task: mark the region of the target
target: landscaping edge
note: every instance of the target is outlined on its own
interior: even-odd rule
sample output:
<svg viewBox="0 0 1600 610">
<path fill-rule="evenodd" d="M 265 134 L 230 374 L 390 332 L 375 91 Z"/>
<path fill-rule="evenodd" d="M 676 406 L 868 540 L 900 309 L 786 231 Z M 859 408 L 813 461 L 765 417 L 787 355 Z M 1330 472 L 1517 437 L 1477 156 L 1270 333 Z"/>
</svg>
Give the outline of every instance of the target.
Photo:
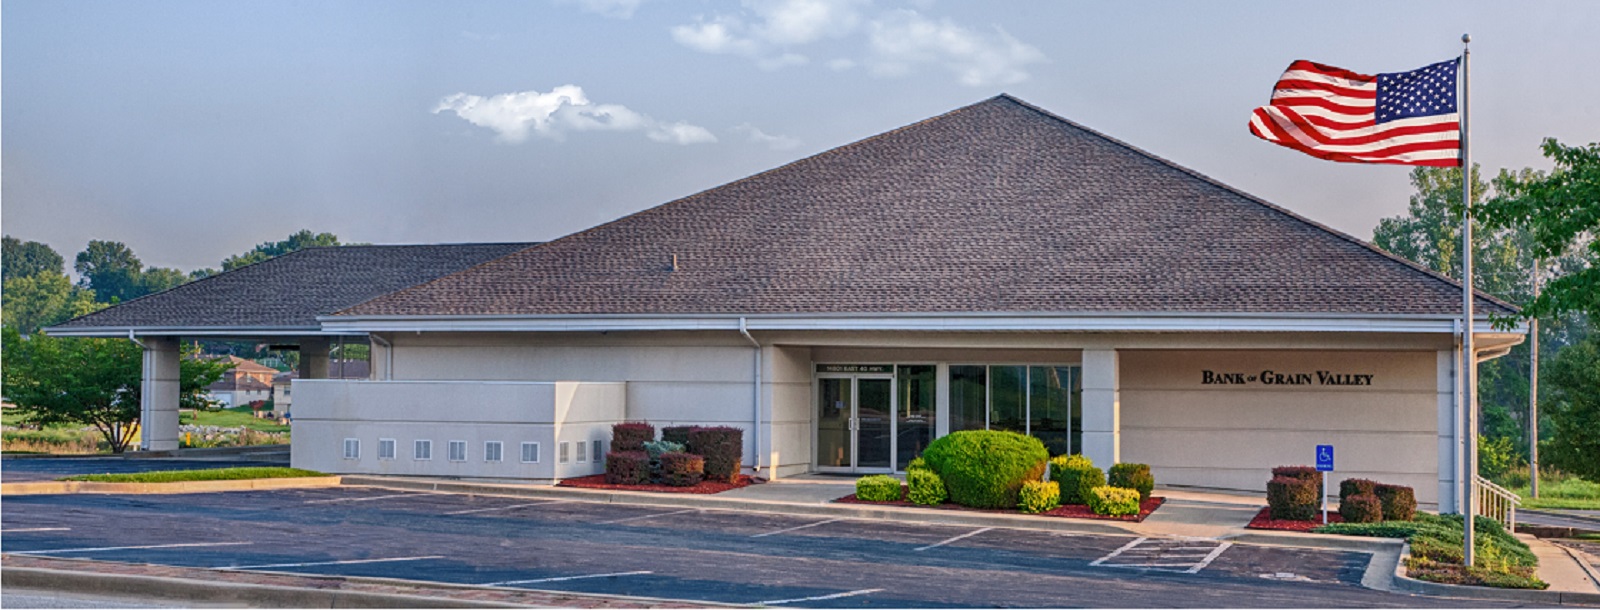
<svg viewBox="0 0 1600 610">
<path fill-rule="evenodd" d="M 289 477 L 254 479 L 168 482 L 158 483 L 117 483 L 82 481 L 44 481 L 0 483 L 0 495 L 7 496 L 68 494 L 170 494 L 302 488 L 319 488 L 340 486 L 343 476 L 321 476 L 317 477 Z"/>
<path fill-rule="evenodd" d="M 1520 601 L 1554 605 L 1582 605 L 1591 606 L 1600 605 L 1600 593 L 1590 593 L 1529 589 L 1514 589 L 1460 585 L 1437 583 L 1415 579 L 1405 575 L 1405 564 L 1410 555 L 1410 547 L 1407 543 L 1394 570 L 1394 590 L 1432 596 Z"/>
<path fill-rule="evenodd" d="M 110 574 L 86 571 L 9 567 L 0 572 L 0 587 L 22 589 L 69 592 L 76 594 L 111 596 L 132 596 L 179 600 L 187 602 L 232 603 L 256 607 L 317 608 L 502 608 L 523 606 L 504 603 L 330 589 L 297 588 L 284 586 L 197 580 L 156 576 Z"/>
</svg>

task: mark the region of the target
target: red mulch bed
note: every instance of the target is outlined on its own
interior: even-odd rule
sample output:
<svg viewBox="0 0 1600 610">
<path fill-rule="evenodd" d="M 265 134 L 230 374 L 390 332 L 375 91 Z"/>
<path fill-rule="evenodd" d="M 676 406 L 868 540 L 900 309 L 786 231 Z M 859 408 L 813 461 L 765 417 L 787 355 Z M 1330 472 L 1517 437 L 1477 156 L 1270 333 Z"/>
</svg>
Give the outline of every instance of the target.
<svg viewBox="0 0 1600 610">
<path fill-rule="evenodd" d="M 1166 501 L 1165 497 L 1153 497 L 1142 502 L 1138 515 L 1114 516 L 1096 514 L 1086 505 L 1064 505 L 1050 511 L 1033 515 L 1045 517 L 1074 518 L 1136 522 L 1141 522 Z M 860 500 L 853 493 L 833 501 L 839 503 L 887 506 L 898 506 L 989 513 L 1031 515 L 1015 510 L 973 508 L 946 502 L 942 504 L 932 506 L 916 504 L 904 499 L 898 501 L 882 502 Z"/>
<path fill-rule="evenodd" d="M 713 494 L 748 486 L 757 482 L 748 475 L 740 475 L 737 483 L 703 481 L 695 486 L 679 487 L 660 484 L 650 484 L 634 485 L 605 483 L 605 474 L 602 474 L 561 480 L 556 486 L 592 489 L 638 491 L 668 493 Z"/>
<path fill-rule="evenodd" d="M 1323 525 L 1320 513 L 1309 521 L 1273 519 L 1270 516 L 1270 507 L 1263 507 L 1246 527 L 1248 529 L 1256 529 L 1303 532 L 1308 532 Z M 1328 524 L 1343 522 L 1342 516 L 1335 511 L 1328 511 Z"/>
</svg>

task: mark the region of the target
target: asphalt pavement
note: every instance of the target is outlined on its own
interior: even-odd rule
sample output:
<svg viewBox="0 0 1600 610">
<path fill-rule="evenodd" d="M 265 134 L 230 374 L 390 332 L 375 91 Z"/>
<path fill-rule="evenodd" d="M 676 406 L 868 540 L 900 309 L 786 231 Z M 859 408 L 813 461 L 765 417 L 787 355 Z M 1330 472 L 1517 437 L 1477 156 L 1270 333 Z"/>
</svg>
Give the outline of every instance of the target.
<svg viewBox="0 0 1600 610">
<path fill-rule="evenodd" d="M 437 582 L 781 606 L 836 607 L 1110 606 L 1253 607 L 1426 607 L 1507 606 L 1505 602 L 1432 598 L 1369 590 L 1358 585 L 1369 558 L 1365 553 L 1231 544 L 1205 539 L 1146 538 L 879 520 L 814 517 L 690 508 L 397 491 L 372 488 L 315 489 L 148 496 L 71 495 L 10 497 L 0 515 L 0 551 L 12 554 L 158 564 L 203 568 L 395 578 Z"/>
</svg>

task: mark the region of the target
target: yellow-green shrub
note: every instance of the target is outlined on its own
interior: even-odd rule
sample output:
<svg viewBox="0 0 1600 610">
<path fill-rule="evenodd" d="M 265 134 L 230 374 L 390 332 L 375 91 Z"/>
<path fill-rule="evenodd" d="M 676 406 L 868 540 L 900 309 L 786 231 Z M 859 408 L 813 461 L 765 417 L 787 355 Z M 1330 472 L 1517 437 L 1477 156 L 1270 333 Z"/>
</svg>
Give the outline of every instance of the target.
<svg viewBox="0 0 1600 610">
<path fill-rule="evenodd" d="M 924 505 L 937 505 L 942 503 L 949 497 L 943 481 L 933 470 L 924 466 L 919 468 L 908 467 L 906 473 L 908 488 L 908 499 L 915 504 Z"/>
<path fill-rule="evenodd" d="M 1060 485 L 1053 481 L 1028 481 L 1023 484 L 1019 494 L 1019 508 L 1026 513 L 1041 513 L 1051 510 L 1060 506 Z"/>
<path fill-rule="evenodd" d="M 1140 507 L 1140 495 L 1139 490 L 1107 486 L 1095 487 L 1089 494 L 1088 505 L 1095 514 L 1117 516 L 1138 514 Z"/>
<path fill-rule="evenodd" d="M 900 481 L 892 476 L 884 475 L 871 475 L 859 479 L 856 483 L 856 495 L 857 499 L 868 501 L 883 502 L 898 501 L 902 499 L 902 489 Z"/>
</svg>

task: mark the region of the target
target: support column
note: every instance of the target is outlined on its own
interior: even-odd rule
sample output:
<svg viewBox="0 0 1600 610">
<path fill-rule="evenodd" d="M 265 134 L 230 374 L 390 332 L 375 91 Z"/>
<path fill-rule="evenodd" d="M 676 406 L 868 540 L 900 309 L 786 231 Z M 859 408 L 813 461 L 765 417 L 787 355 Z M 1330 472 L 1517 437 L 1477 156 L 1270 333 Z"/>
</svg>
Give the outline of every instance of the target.
<svg viewBox="0 0 1600 610">
<path fill-rule="evenodd" d="M 147 337 L 140 340 L 144 344 L 141 386 L 141 449 L 148 451 L 171 451 L 179 448 L 179 415 L 180 375 L 179 344 L 177 338 L 159 338 Z"/>
<path fill-rule="evenodd" d="M 329 375 L 329 357 L 330 343 L 329 339 L 321 337 L 310 337 L 299 340 L 299 356 L 298 379 L 327 379 Z"/>
<path fill-rule="evenodd" d="M 1113 349 L 1087 349 L 1083 351 L 1082 372 L 1082 453 L 1100 467 L 1105 468 L 1120 462 L 1120 385 L 1118 352 Z"/>
<path fill-rule="evenodd" d="M 1453 350 L 1439 350 L 1437 357 L 1436 387 L 1437 403 L 1437 441 L 1438 513 L 1457 513 L 1457 499 L 1460 495 L 1457 450 L 1458 424 L 1456 414 L 1456 395 L 1459 390 L 1457 368 L 1459 354 Z"/>
</svg>

